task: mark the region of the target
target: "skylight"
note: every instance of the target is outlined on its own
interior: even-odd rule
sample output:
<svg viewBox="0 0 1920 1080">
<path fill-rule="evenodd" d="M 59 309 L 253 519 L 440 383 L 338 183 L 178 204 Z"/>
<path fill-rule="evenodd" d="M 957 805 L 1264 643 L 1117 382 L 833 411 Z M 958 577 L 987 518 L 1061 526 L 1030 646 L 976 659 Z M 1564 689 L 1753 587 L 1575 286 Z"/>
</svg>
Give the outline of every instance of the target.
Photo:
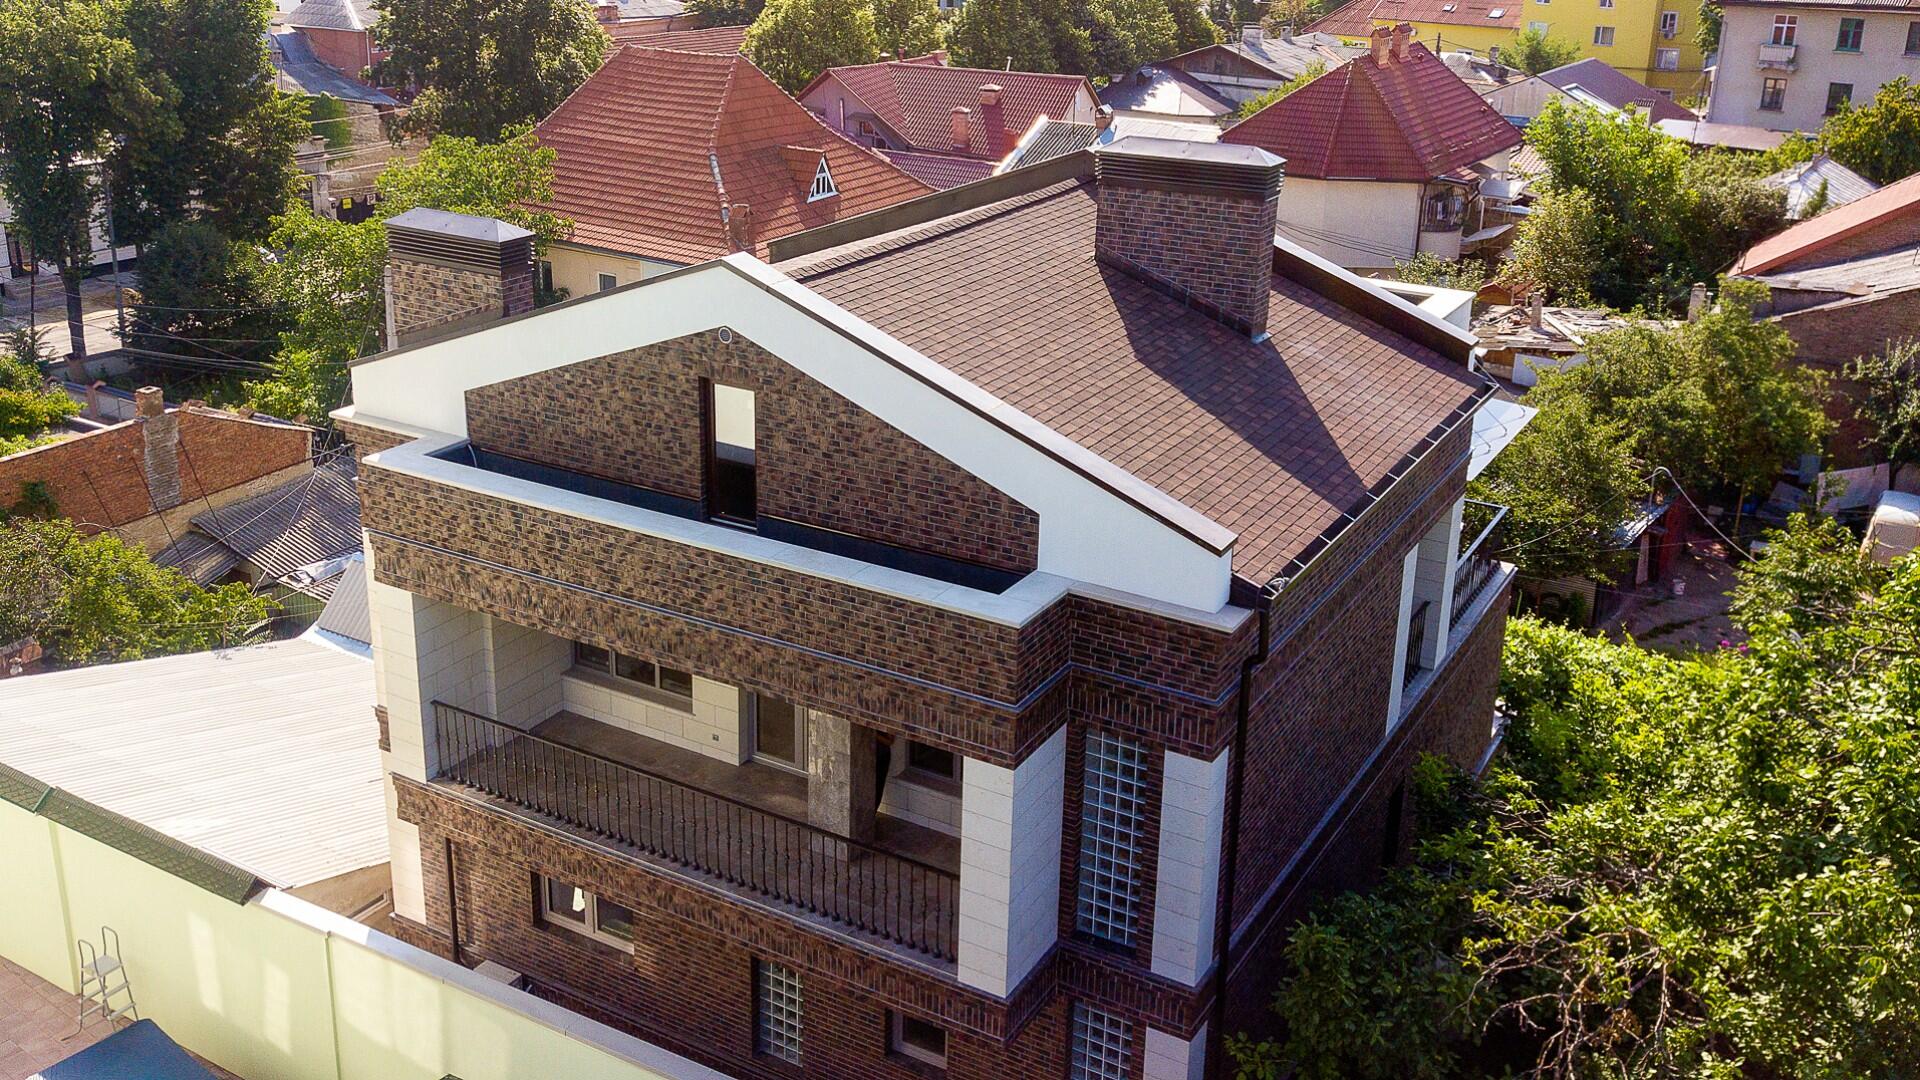
<svg viewBox="0 0 1920 1080">
<path fill-rule="evenodd" d="M 1498 19 L 1504 16 L 1505 8 L 1495 8 L 1488 11 L 1487 17 L 1491 19 Z"/>
</svg>

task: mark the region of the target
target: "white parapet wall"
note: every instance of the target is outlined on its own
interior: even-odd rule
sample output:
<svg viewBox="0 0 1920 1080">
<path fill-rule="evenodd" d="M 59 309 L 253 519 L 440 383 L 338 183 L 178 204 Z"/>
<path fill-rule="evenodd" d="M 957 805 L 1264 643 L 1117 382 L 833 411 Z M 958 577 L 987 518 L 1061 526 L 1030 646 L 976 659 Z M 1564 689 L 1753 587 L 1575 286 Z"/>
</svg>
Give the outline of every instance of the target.
<svg viewBox="0 0 1920 1080">
<path fill-rule="evenodd" d="M 407 945 L 402 942 L 271 888 L 240 905 L 10 802 L 0 804 L 0 955 L 72 993 L 77 985 L 73 941 L 111 925 L 119 934 L 124 962 L 141 1011 L 180 1044 L 240 1076 L 261 1080 L 435 1080 L 450 1074 L 469 1080 L 508 1080 L 552 1076 L 598 1080 L 721 1080 L 724 1075 Z"/>
</svg>

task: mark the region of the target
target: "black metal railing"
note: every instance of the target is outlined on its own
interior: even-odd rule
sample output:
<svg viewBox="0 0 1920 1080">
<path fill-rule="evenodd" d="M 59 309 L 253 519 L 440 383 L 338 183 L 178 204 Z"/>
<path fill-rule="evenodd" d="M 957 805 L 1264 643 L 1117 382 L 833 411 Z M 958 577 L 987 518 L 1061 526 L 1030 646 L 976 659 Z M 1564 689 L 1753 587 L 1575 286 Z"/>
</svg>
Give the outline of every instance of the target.
<svg viewBox="0 0 1920 1080">
<path fill-rule="evenodd" d="M 746 890 L 946 961 L 955 960 L 959 877 L 954 872 L 834 834 L 809 824 L 512 727 L 441 702 L 435 702 L 435 741 L 439 778 L 455 781 Z"/>
<path fill-rule="evenodd" d="M 1493 556 L 1494 545 L 1492 538 L 1507 513 L 1508 507 L 1467 499 L 1470 504 L 1491 515 L 1471 544 L 1460 554 L 1455 565 L 1449 628 L 1457 626 L 1464 614 L 1477 600 L 1482 592 L 1498 575 L 1500 564 Z"/>
<path fill-rule="evenodd" d="M 1411 612 L 1406 653 L 1403 665 L 1403 686 L 1410 685 L 1424 668 L 1423 657 L 1427 635 L 1427 615 L 1433 602 L 1424 600 L 1417 603 Z"/>
</svg>

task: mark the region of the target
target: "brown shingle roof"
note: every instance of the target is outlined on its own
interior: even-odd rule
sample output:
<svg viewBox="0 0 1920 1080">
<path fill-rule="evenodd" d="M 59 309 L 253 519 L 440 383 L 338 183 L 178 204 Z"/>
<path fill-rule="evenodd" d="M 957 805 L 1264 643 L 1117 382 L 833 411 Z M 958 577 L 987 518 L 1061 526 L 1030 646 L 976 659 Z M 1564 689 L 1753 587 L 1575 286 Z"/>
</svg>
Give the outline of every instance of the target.
<svg viewBox="0 0 1920 1080">
<path fill-rule="evenodd" d="M 1094 258 L 1095 202 L 1092 181 L 1078 179 L 896 233 L 789 261 L 780 269 L 973 383 L 1238 534 L 1234 571 L 1249 582 L 1265 583 L 1343 514 L 1366 506 L 1371 488 L 1480 389 L 1480 381 L 1454 362 L 1282 275 L 1274 278 L 1269 340 L 1252 341 Z"/>
<path fill-rule="evenodd" d="M 900 150 L 881 150 L 881 154 L 895 165 L 930 187 L 942 190 L 981 179 L 992 174 L 997 163 L 993 160 L 948 153 L 936 153 Z"/>
<path fill-rule="evenodd" d="M 535 130 L 542 144 L 558 152 L 550 208 L 576 222 L 569 239 L 579 244 L 679 263 L 699 262 L 743 249 L 764 253 L 766 241 L 928 193 L 930 189 L 870 151 L 833 132 L 741 56 L 630 46 L 621 50 Z M 809 183 L 798 179 L 792 160 L 796 147 L 824 154 L 839 196 L 808 202 Z M 750 205 L 750 234 L 743 245 L 732 242 L 721 208 L 741 203 Z"/>
<path fill-rule="evenodd" d="M 909 149 L 945 152 L 952 149 L 952 110 L 963 107 L 970 110 L 969 156 L 999 160 L 1042 114 L 1053 119 L 1068 119 L 1078 92 L 1083 88 L 1091 99 L 1092 87 L 1084 76 L 950 67 L 922 58 L 827 69 L 797 96 L 804 101 L 822 84 L 833 79 L 872 110 L 874 116 L 909 144 Z M 994 125 L 979 101 L 983 85 L 1000 85 L 1000 122 Z"/>
<path fill-rule="evenodd" d="M 1405 58 L 1379 64 L 1368 54 L 1342 65 L 1228 130 L 1220 141 L 1258 146 L 1286 159 L 1288 176 L 1418 182 L 1440 177 L 1522 144 L 1523 135 L 1422 44 L 1412 43 Z"/>
</svg>

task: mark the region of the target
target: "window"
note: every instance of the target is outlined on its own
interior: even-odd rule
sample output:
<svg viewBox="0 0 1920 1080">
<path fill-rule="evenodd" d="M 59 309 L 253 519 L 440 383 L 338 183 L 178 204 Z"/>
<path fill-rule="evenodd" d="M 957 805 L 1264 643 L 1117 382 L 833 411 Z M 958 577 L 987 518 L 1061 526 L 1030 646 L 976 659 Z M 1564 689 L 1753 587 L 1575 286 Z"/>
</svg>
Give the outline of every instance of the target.
<svg viewBox="0 0 1920 1080">
<path fill-rule="evenodd" d="M 1147 768 L 1145 748 L 1129 740 L 1099 732 L 1087 734 L 1083 774 L 1083 801 L 1076 927 L 1079 931 L 1123 947 L 1134 945 L 1137 924 L 1137 869 L 1146 805 Z"/>
<path fill-rule="evenodd" d="M 1920 21 L 1909 22 L 1905 50 L 1906 55 L 1920 55 Z"/>
<path fill-rule="evenodd" d="M 1130 1022 L 1104 1010 L 1082 1003 L 1075 1003 L 1073 1017 L 1070 1072 L 1071 1080 L 1130 1080 L 1133 1046 L 1133 1028 Z"/>
<path fill-rule="evenodd" d="M 1785 14 L 1774 16 L 1771 38 L 1771 44 L 1778 46 L 1791 46 L 1795 44 L 1798 16 Z"/>
<path fill-rule="evenodd" d="M 1680 51 L 1674 48 L 1660 48 L 1655 50 L 1655 66 L 1657 70 L 1668 71 L 1678 71 Z"/>
<path fill-rule="evenodd" d="M 1856 17 L 1841 18 L 1835 46 L 1836 51 L 1859 52 L 1862 45 L 1864 30 L 1864 19 Z"/>
<path fill-rule="evenodd" d="M 606 273 L 599 273 L 597 276 L 597 291 L 602 292 L 607 292 L 617 287 L 618 283 L 617 278 L 614 274 Z"/>
<path fill-rule="evenodd" d="M 1538 21 L 1529 22 L 1529 31 L 1545 35 L 1549 30 L 1549 23 Z"/>
<path fill-rule="evenodd" d="M 1609 9 L 1614 7 L 1614 0 L 1599 0 L 1599 7 L 1605 9 Z"/>
<path fill-rule="evenodd" d="M 1829 83 L 1824 111 L 1826 115 L 1832 115 L 1840 111 L 1844 107 L 1850 104 L 1853 87 L 1851 83 Z"/>
<path fill-rule="evenodd" d="M 756 396 L 753 391 L 715 383 L 710 385 L 709 406 L 712 435 L 710 472 L 712 488 L 709 510 L 712 515 L 737 524 L 753 525 L 757 518 L 757 498 L 755 460 Z"/>
<path fill-rule="evenodd" d="M 1671 40 L 1677 35 L 1679 16 L 1678 12 L 1662 11 L 1659 17 L 1659 33 L 1663 39 Z"/>
<path fill-rule="evenodd" d="M 887 140 L 878 131 L 872 123 L 866 120 L 859 120 L 856 125 L 856 133 L 858 141 L 865 145 L 880 149 L 888 148 Z"/>
<path fill-rule="evenodd" d="M 1763 85 L 1759 108 L 1765 111 L 1782 111 L 1784 104 L 1784 97 L 1786 86 L 1786 80 L 1782 78 L 1775 78 L 1771 77 L 1763 79 Z"/>
<path fill-rule="evenodd" d="M 948 779 L 957 779 L 957 760 L 954 752 L 915 741 L 908 744 L 907 762 L 910 767 L 922 773 Z"/>
<path fill-rule="evenodd" d="M 826 158 L 822 156 L 814 176 L 809 194 L 808 201 L 812 202 L 838 195 L 837 189 L 831 176 Z"/>
<path fill-rule="evenodd" d="M 1607 47 L 1613 45 L 1614 41 L 1615 28 L 1610 26 L 1595 26 L 1593 34 L 1593 45 Z"/>
<path fill-rule="evenodd" d="M 690 703 L 692 695 L 692 677 L 689 672 L 584 643 L 574 643 L 574 660 L 576 667 L 606 675 L 653 690 L 680 700 L 675 703 L 684 706 Z"/>
<path fill-rule="evenodd" d="M 549 260 L 539 260 L 538 265 L 538 286 L 541 291 L 548 293 L 553 292 L 553 266 Z"/>
<path fill-rule="evenodd" d="M 578 887 L 553 878 L 541 877 L 540 882 L 540 910 L 544 921 L 631 951 L 634 937 L 633 914 L 630 909 L 599 897 Z"/>
<path fill-rule="evenodd" d="M 801 1063 L 802 1043 L 802 984 L 798 973 L 778 963 L 763 961 L 756 963 L 756 1052 L 794 1064 Z"/>
<path fill-rule="evenodd" d="M 947 1033 L 943 1029 L 933 1023 L 897 1012 L 889 1011 L 889 1051 L 934 1066 L 944 1068 L 946 1064 Z"/>
<path fill-rule="evenodd" d="M 751 697 L 753 716 L 754 758 L 785 769 L 807 772 L 805 712 L 792 703 L 765 695 L 755 694 Z"/>
</svg>

